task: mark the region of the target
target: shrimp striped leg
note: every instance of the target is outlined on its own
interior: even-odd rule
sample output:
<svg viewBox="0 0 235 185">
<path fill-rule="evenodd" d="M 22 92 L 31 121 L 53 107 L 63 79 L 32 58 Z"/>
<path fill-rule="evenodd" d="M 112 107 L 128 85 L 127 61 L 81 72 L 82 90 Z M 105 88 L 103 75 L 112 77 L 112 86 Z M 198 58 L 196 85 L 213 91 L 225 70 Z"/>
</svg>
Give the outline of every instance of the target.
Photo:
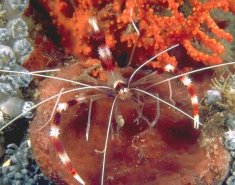
<svg viewBox="0 0 235 185">
<path fill-rule="evenodd" d="M 188 93 L 191 98 L 191 102 L 193 110 L 194 124 L 194 128 L 197 129 L 198 129 L 200 124 L 199 117 L 199 108 L 198 97 L 197 97 L 194 85 L 192 83 L 191 79 L 185 75 L 180 78 L 181 81 L 187 88 Z M 173 66 L 170 64 L 169 64 L 165 66 L 164 70 L 168 72 L 174 72 L 175 70 L 174 66 Z M 171 99 L 171 95 L 170 96 L 170 101 Z M 170 81 L 171 80 L 167 81 L 170 82 Z M 171 91 L 171 87 L 170 90 Z M 169 93 L 171 94 L 173 93 Z"/>
<path fill-rule="evenodd" d="M 61 119 L 61 115 L 62 111 L 66 111 L 69 108 L 74 106 L 78 104 L 79 100 L 77 99 L 73 99 L 75 100 L 71 100 L 66 103 L 59 103 L 55 112 L 54 118 L 51 125 L 50 130 L 50 134 L 51 142 L 55 149 L 64 166 L 66 166 L 68 170 L 68 171 L 80 184 L 85 185 L 85 184 L 84 180 L 80 177 L 74 168 L 70 159 L 65 150 L 63 145 L 62 144 L 59 140 L 60 130 L 59 126 L 60 126 Z"/>
<path fill-rule="evenodd" d="M 93 41 L 97 47 L 99 59 L 101 60 L 102 67 L 107 70 L 111 71 L 113 70 L 115 66 L 114 64 L 114 60 L 112 56 L 112 54 L 109 47 L 107 45 L 105 39 L 105 35 L 103 31 L 101 31 L 98 25 L 97 21 L 95 17 L 91 17 L 88 21 L 93 31 L 93 32 L 91 35 L 91 37 Z"/>
<path fill-rule="evenodd" d="M 54 112 L 54 116 L 50 128 L 49 137 L 50 135 L 51 142 L 63 164 L 68 170 L 68 171 L 80 184 L 85 185 L 85 184 L 84 180 L 80 177 L 74 168 L 71 161 L 66 152 L 62 144 L 59 140 L 61 119 L 62 115 L 61 116 L 62 111 L 65 111 L 70 108 L 80 103 L 86 102 L 88 98 L 89 99 L 93 97 L 99 96 L 99 97 L 103 95 L 104 94 L 98 95 L 94 95 L 89 97 L 85 96 L 82 93 L 78 98 L 70 100 L 66 103 L 58 103 L 59 99 L 62 94 L 66 94 L 70 92 L 80 91 L 82 90 L 89 89 L 98 90 L 104 92 L 105 94 L 109 94 L 109 92 L 104 91 L 101 89 L 112 90 L 112 88 L 105 86 L 89 86 L 87 87 L 81 87 L 62 92 L 62 91 L 57 95 L 52 97 L 54 97 L 58 96 L 57 101 L 55 105 L 56 108 Z"/>
<path fill-rule="evenodd" d="M 199 117 L 199 108 L 198 97 L 197 97 L 195 88 L 190 78 L 186 76 L 184 76 L 180 78 L 181 82 L 187 87 L 188 93 L 189 94 L 191 98 L 191 102 L 193 109 L 194 124 L 194 128 L 197 129 L 198 129 L 200 124 Z"/>
</svg>

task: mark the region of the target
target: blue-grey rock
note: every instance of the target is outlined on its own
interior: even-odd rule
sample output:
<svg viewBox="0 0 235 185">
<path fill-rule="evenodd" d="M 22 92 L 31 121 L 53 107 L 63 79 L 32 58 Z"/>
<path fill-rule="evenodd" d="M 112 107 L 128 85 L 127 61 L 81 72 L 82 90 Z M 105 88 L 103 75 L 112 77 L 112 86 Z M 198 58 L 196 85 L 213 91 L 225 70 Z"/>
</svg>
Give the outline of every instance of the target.
<svg viewBox="0 0 235 185">
<path fill-rule="evenodd" d="M 227 181 L 226 182 L 227 185 L 235 185 L 235 176 L 231 175 L 233 176 L 228 177 Z"/>
<path fill-rule="evenodd" d="M 8 29 L 6 28 L 0 28 L 0 44 L 6 44 L 10 39 L 10 34 Z"/>
<path fill-rule="evenodd" d="M 16 179 L 21 179 L 22 177 L 22 175 L 18 172 L 17 172 L 14 177 Z"/>
<path fill-rule="evenodd" d="M 2 167 L 2 174 L 5 175 L 7 174 L 8 168 L 9 167 Z"/>
<path fill-rule="evenodd" d="M 225 120 L 225 125 L 231 130 L 235 130 L 235 115 L 231 114 L 228 114 L 226 119 Z"/>
<path fill-rule="evenodd" d="M 7 146 L 8 151 L 12 151 L 7 153 L 10 153 L 7 155 L 10 155 L 10 159 L 14 158 L 17 159 L 13 162 L 12 160 L 10 166 L 2 167 L 0 167 L 0 185 L 13 185 L 18 184 L 27 185 L 35 185 L 39 184 L 52 185 L 53 183 L 49 181 L 44 177 L 39 168 L 36 164 L 33 158 L 33 156 L 30 149 L 28 145 L 28 141 L 23 141 L 19 147 L 15 144 L 11 144 Z"/>
<path fill-rule="evenodd" d="M 235 131 L 229 131 L 225 133 L 224 136 L 224 144 L 227 149 L 231 151 L 234 151 L 235 149 Z"/>
<path fill-rule="evenodd" d="M 235 151 L 230 151 L 231 156 L 234 158 L 235 158 Z"/>
<path fill-rule="evenodd" d="M 32 118 L 33 116 L 33 110 L 29 110 L 35 105 L 33 102 L 29 101 L 24 101 L 24 100 L 17 97 L 9 97 L 6 101 L 1 103 L 0 105 L 1 111 L 7 115 L 12 118 L 16 117 L 22 114 L 23 114 L 24 117 L 28 118 Z"/>
<path fill-rule="evenodd" d="M 8 46 L 4 45 L 0 45 L 0 69 L 10 69 L 8 68 L 16 62 L 16 59 L 14 51 Z"/>
<path fill-rule="evenodd" d="M 26 175 L 28 172 L 28 170 L 26 169 L 22 169 L 21 172 L 22 175 Z"/>
<path fill-rule="evenodd" d="M 8 19 L 9 19 L 21 16 L 27 8 L 29 4 L 29 0 L 5 0 L 4 3 L 4 8 L 7 12 L 7 15 L 6 15 Z"/>
<path fill-rule="evenodd" d="M 214 105 L 216 102 L 221 101 L 221 95 L 220 91 L 216 90 L 207 90 L 205 98 L 205 103 L 207 106 L 212 105 Z"/>
</svg>

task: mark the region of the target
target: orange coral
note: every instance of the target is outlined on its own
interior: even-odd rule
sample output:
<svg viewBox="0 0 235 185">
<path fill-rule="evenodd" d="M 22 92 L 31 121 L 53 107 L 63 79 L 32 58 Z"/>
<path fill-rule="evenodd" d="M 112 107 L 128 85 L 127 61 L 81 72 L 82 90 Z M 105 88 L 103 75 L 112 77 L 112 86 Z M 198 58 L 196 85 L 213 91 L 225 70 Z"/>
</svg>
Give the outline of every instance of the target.
<svg viewBox="0 0 235 185">
<path fill-rule="evenodd" d="M 91 31 L 88 24 L 88 19 L 93 16 L 97 18 L 106 35 L 106 41 L 114 54 L 118 59 L 124 50 L 129 56 L 132 48 L 138 39 L 137 47 L 134 58 L 134 64 L 138 65 L 142 63 L 152 55 L 176 43 L 180 43 L 186 50 L 189 56 L 196 61 L 202 62 L 207 65 L 217 64 L 223 62 L 219 55 L 224 52 L 224 47 L 217 39 L 208 36 L 207 32 L 202 30 L 206 27 L 209 33 L 219 38 L 232 42 L 232 35 L 226 32 L 218 26 L 214 20 L 210 16 L 210 11 L 215 8 L 220 8 L 224 11 L 232 10 L 234 7 L 234 0 L 210 0 L 203 3 L 198 0 L 191 0 L 187 1 L 190 7 L 191 13 L 187 17 L 181 9 L 187 2 L 180 0 L 161 0 L 157 1 L 151 0 L 102 0 L 98 1 L 88 0 L 78 0 L 74 1 L 64 0 L 56 0 L 52 1 L 38 0 L 49 12 L 62 38 L 61 41 L 67 53 L 77 56 L 83 55 L 92 56 L 92 43 L 89 39 L 89 34 Z M 161 68 L 169 63 L 176 66 L 177 62 L 176 58 L 166 53 L 158 58 L 152 65 L 156 67 Z M 205 53 L 194 47 L 193 41 L 196 40 L 205 46 L 211 52 Z M 139 37 L 132 26 L 131 19 L 135 22 L 140 33 Z M 133 16 L 130 15 L 133 9 Z"/>
<path fill-rule="evenodd" d="M 228 0 L 229 5 L 229 9 L 234 13 L 235 13 L 235 0 Z"/>
</svg>

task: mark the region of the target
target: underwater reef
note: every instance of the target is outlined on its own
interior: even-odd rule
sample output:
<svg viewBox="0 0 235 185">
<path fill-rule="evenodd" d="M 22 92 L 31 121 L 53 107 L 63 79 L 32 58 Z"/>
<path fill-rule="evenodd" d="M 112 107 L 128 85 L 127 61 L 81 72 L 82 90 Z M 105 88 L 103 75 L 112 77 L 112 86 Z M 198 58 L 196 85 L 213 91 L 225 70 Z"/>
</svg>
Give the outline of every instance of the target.
<svg viewBox="0 0 235 185">
<path fill-rule="evenodd" d="M 80 184 L 105 185 L 119 184 L 174 185 L 198 184 L 203 185 L 235 184 L 235 64 L 235 2 L 231 0 L 134 0 L 52 0 L 1 0 L 0 5 L 0 131 L 1 153 L 0 184 L 41 184 L 76 185 Z"/>
</svg>

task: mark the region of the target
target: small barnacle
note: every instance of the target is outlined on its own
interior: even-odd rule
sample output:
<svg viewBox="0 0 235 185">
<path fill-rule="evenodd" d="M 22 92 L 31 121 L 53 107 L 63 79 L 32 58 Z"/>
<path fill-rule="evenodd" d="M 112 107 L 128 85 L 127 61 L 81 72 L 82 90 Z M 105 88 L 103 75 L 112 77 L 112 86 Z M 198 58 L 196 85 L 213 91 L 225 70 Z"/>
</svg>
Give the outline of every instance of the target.
<svg viewBox="0 0 235 185">
<path fill-rule="evenodd" d="M 33 116 L 33 112 L 28 110 L 33 106 L 34 106 L 34 103 L 30 101 L 24 101 L 24 100 L 17 97 L 9 97 L 6 101 L 0 104 L 0 108 L 3 113 L 8 115 L 13 118 L 18 116 L 23 113 L 26 113 L 23 116 L 26 118 L 32 118 Z"/>
<path fill-rule="evenodd" d="M 14 79 L 17 83 L 19 86 L 20 87 L 28 87 L 29 83 L 32 81 L 32 77 L 29 73 L 28 75 L 29 71 L 28 70 L 21 66 L 17 64 L 15 64 L 11 66 L 10 70 L 15 71 L 22 72 L 22 74 L 13 75 L 12 78 L 14 78 Z"/>
<path fill-rule="evenodd" d="M 7 26 L 10 31 L 11 35 L 14 39 L 22 39 L 26 37 L 28 37 L 28 27 L 26 23 L 23 19 L 19 18 L 15 19 L 9 22 Z"/>
<path fill-rule="evenodd" d="M 27 55 L 32 52 L 33 48 L 31 44 L 28 39 L 25 38 L 20 40 L 15 41 L 14 45 L 13 46 L 14 51 L 19 55 L 22 56 Z"/>
<path fill-rule="evenodd" d="M 25 101 L 23 105 L 22 112 L 23 113 L 25 114 L 23 116 L 26 118 L 32 118 L 34 115 L 31 109 L 31 112 L 30 109 L 35 105 L 34 102 L 30 101 Z"/>
<path fill-rule="evenodd" d="M 7 42 L 8 41 L 9 41 L 10 36 L 9 32 L 7 28 L 0 28 L 0 43 L 3 44 Z"/>
<path fill-rule="evenodd" d="M 27 8 L 29 4 L 29 0 L 5 0 L 4 3 L 4 8 L 7 12 L 7 16 L 9 17 L 16 16 L 14 17 L 19 16 L 24 13 L 24 12 Z"/>
<path fill-rule="evenodd" d="M 0 93 L 3 95 L 16 95 L 19 89 L 19 85 L 18 84 L 12 76 L 8 76 L 9 75 L 5 76 L 0 76 Z"/>
<path fill-rule="evenodd" d="M 0 69 L 4 69 L 3 68 L 11 66 L 12 64 L 16 62 L 16 58 L 13 50 L 9 47 L 4 45 L 0 45 Z"/>
</svg>

